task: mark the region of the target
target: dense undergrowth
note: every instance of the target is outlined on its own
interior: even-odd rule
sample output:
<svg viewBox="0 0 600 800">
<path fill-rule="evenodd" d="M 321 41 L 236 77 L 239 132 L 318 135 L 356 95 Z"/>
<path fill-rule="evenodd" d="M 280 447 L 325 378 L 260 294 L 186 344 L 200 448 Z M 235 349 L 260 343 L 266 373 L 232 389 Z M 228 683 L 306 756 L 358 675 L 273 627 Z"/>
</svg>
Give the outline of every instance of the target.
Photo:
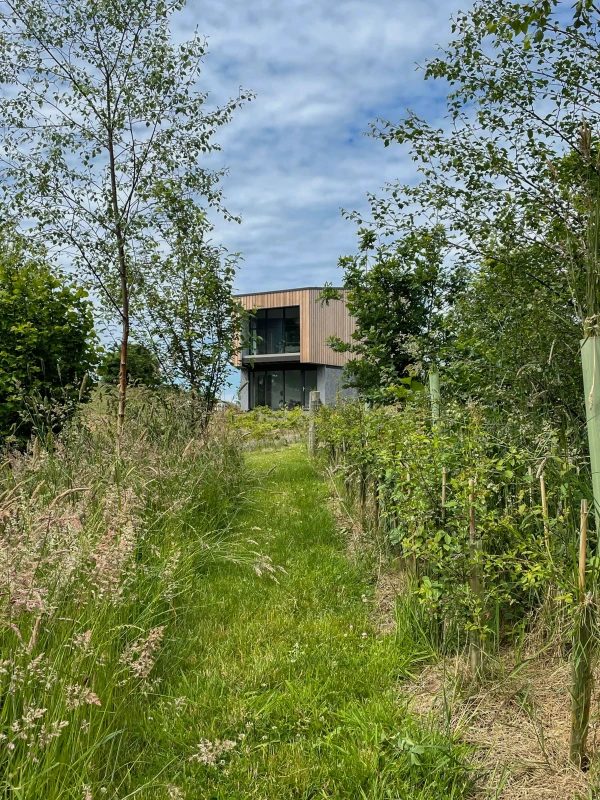
<svg viewBox="0 0 600 800">
<path fill-rule="evenodd" d="M 230 531 L 245 481 L 241 458 L 226 426 L 217 425 L 200 441 L 192 437 L 183 398 L 166 398 L 139 390 L 129 402 L 127 427 L 119 458 L 115 453 L 114 397 L 102 394 L 67 426 L 60 437 L 36 441 L 28 454 L 10 453 L 0 467 L 0 676 L 2 700 L 0 708 L 1 796 L 22 798 L 90 798 L 131 796 L 131 775 L 148 747 L 142 725 L 151 699 L 161 695 L 165 677 L 178 654 L 181 622 L 197 595 L 202 574 L 210 563 L 225 559 L 269 569 L 270 565 Z"/>
<path fill-rule="evenodd" d="M 321 450 L 361 512 L 366 523 L 383 535 L 390 547 L 403 556 L 415 579 L 415 590 L 431 621 L 431 636 L 438 647 L 454 653 L 476 635 L 483 649 L 497 649 L 504 642 L 518 639 L 533 620 L 543 614 L 548 633 L 558 630 L 568 648 L 571 626 L 576 622 L 579 600 L 577 573 L 581 498 L 592 499 L 588 460 L 577 448 L 569 448 L 548 426 L 536 427 L 532 420 L 498 421 L 477 404 L 445 408 L 443 420 L 434 425 L 428 405 L 420 396 L 401 407 L 366 408 L 359 403 L 319 411 L 318 427 Z M 590 530 L 588 540 L 588 580 L 591 586 L 597 567 L 595 531 Z M 541 495 L 542 479 L 547 497 L 544 505 Z"/>
<path fill-rule="evenodd" d="M 300 407 L 275 411 L 266 407 L 257 407 L 243 414 L 234 414 L 230 412 L 228 416 L 230 424 L 245 448 L 257 447 L 262 448 L 268 445 L 297 442 L 306 435 L 308 428 L 308 420 L 307 416 Z"/>
</svg>

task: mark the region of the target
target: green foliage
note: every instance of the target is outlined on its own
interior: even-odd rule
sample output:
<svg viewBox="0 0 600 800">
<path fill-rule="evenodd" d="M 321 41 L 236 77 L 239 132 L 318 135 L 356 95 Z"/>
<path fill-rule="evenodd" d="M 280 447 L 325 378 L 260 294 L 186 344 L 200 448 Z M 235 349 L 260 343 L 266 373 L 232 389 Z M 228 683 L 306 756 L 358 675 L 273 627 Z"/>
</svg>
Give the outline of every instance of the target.
<svg viewBox="0 0 600 800">
<path fill-rule="evenodd" d="M 11 436 L 23 443 L 34 429 L 39 433 L 58 430 L 82 394 L 82 380 L 95 361 L 93 320 L 86 292 L 68 281 L 64 276 L 50 268 L 42 253 L 31 253 L 20 238 L 10 231 L 1 237 L 0 274 L 0 439 Z"/>
<path fill-rule="evenodd" d="M 358 213 L 349 215 L 371 241 L 402 242 L 421 230 L 441 225 L 446 237 L 445 256 L 474 276 L 446 337 L 459 336 L 458 348 L 442 355 L 446 362 L 457 362 L 454 376 L 467 395 L 479 396 L 489 388 L 491 402 L 507 402 L 521 408 L 539 408 L 563 420 L 581 418 L 574 372 L 581 330 L 594 332 L 600 303 L 598 212 L 600 166 L 596 133 L 600 18 L 594 5 L 579 2 L 571 15 L 560 2 L 522 4 L 506 0 L 478 0 L 470 10 L 458 13 L 452 23 L 453 40 L 425 65 L 424 78 L 444 81 L 448 87 L 446 123 L 441 127 L 409 112 L 401 121 L 377 121 L 371 132 L 387 146 L 394 142 L 403 147 L 416 164 L 422 179 L 412 184 L 390 183 L 382 196 L 370 195 L 370 220 Z"/>
<path fill-rule="evenodd" d="M 128 347 L 127 372 L 127 380 L 129 385 L 141 385 L 151 388 L 157 388 L 165 383 L 161 373 L 159 361 L 151 350 L 142 344 L 130 343 Z M 121 354 L 121 347 L 116 347 L 105 354 L 98 369 L 99 374 L 103 382 L 117 385 L 119 381 Z"/>
<path fill-rule="evenodd" d="M 237 264 L 237 256 L 228 255 L 224 249 L 205 242 L 208 230 L 203 214 L 193 207 L 187 208 L 184 214 L 179 206 L 177 213 L 169 213 L 169 222 L 161 232 L 170 245 L 166 252 L 158 253 L 144 275 L 141 290 L 135 300 L 136 329 L 140 337 L 159 359 L 162 371 L 171 384 L 184 387 L 192 392 L 199 406 L 199 412 L 206 420 L 226 382 L 230 364 L 240 341 L 243 310 L 232 294 Z"/>
<path fill-rule="evenodd" d="M 444 386 L 446 397 L 477 400 L 501 417 L 511 412 L 547 420 L 571 435 L 577 435 L 583 411 L 579 346 L 581 323 L 573 304 L 567 276 L 563 273 L 559 259 L 550 259 L 546 248 L 533 246 L 526 251 L 500 254 L 498 258 L 488 259 L 470 278 L 468 284 L 445 321 L 449 333 L 448 342 L 442 352 Z M 532 281 L 531 273 L 538 277 Z"/>
<path fill-rule="evenodd" d="M 257 407 L 248 412 L 241 414 L 228 414 L 230 423 L 246 442 L 263 445 L 268 442 L 273 444 L 294 441 L 306 434 L 308 429 L 308 415 L 298 406 L 292 409 L 285 409 L 274 411 L 267 407 Z"/>
<path fill-rule="evenodd" d="M 185 3 L 154 0 L 140 3 L 109 0 L 100 4 L 86 0 L 6 0 L 0 12 L 4 35 L 0 43 L 2 62 L 0 113 L 5 124 L 2 133 L 2 176 L 8 213 L 16 218 L 35 222 L 26 231 L 56 245 L 80 275 L 93 283 L 107 313 L 122 326 L 122 341 L 127 343 L 131 324 L 130 303 L 140 289 L 146 268 L 175 245 L 167 233 L 176 218 L 180 232 L 191 218 L 198 218 L 201 197 L 211 207 L 222 208 L 219 180 L 225 173 L 206 168 L 204 155 L 220 147 L 214 139 L 215 131 L 230 120 L 236 108 L 251 97 L 242 93 L 219 108 L 209 108 L 199 82 L 208 43 L 195 30 L 188 41 L 173 42 L 173 17 Z M 119 408 L 120 429 L 125 417 L 125 390 Z"/>
<path fill-rule="evenodd" d="M 356 320 L 356 328 L 350 343 L 332 337 L 328 342 L 336 352 L 348 352 L 355 356 L 345 367 L 345 384 L 357 388 L 362 396 L 370 400 L 389 402 L 403 395 L 407 371 L 417 372 L 421 361 L 436 363 L 444 339 L 443 312 L 451 302 L 461 282 L 460 275 L 443 264 L 447 238 L 440 227 L 429 230 L 413 231 L 390 244 L 378 244 L 373 231 L 359 230 L 360 246 L 358 255 L 341 258 L 339 264 L 344 270 L 344 287 L 347 291 L 347 308 Z M 321 302 L 336 302 L 336 293 L 326 286 Z"/>
<path fill-rule="evenodd" d="M 446 408 L 443 422 L 432 427 L 428 406 L 414 399 L 401 409 L 393 407 L 366 410 L 358 403 L 338 409 L 321 409 L 318 420 L 320 442 L 350 483 L 374 488 L 379 508 L 379 522 L 386 531 L 390 544 L 416 566 L 416 592 L 428 611 L 444 624 L 449 643 L 459 642 L 463 631 L 473 631 L 497 644 L 532 615 L 545 600 L 549 586 L 553 586 L 556 606 L 567 608 L 576 598 L 576 546 L 580 497 L 589 493 L 589 477 L 584 456 L 579 452 L 564 452 L 548 426 L 537 432 L 519 417 L 498 420 L 477 403 Z M 542 467 L 548 488 L 550 551 L 546 545 L 536 472 Z M 469 529 L 469 496 L 471 479 L 474 483 L 477 540 L 482 542 L 482 552 L 472 552 Z M 483 605 L 469 586 L 473 566 L 481 572 L 484 589 Z M 448 470 L 447 504 L 442 508 L 442 468 Z"/>
</svg>

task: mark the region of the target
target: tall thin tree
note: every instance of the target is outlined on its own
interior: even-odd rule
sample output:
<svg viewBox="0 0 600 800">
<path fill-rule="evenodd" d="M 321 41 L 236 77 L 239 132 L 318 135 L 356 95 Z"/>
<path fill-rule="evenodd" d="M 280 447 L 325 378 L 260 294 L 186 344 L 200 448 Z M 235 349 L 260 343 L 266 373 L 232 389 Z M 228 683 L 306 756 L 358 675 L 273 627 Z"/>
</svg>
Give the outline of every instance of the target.
<svg viewBox="0 0 600 800">
<path fill-rule="evenodd" d="M 1 0 L 0 78 L 4 85 L 0 105 L 3 123 L 2 150 L 5 194 L 10 210 L 35 221 L 33 230 L 41 232 L 75 268 L 92 279 L 106 306 L 118 314 L 121 330 L 121 354 L 118 429 L 121 438 L 125 419 L 127 350 L 130 326 L 130 306 L 145 266 L 158 248 L 153 233 L 165 193 L 221 207 L 222 197 L 218 182 L 224 171 L 211 171 L 201 164 L 202 155 L 219 147 L 212 139 L 217 129 L 229 121 L 235 108 L 250 96 L 242 93 L 219 108 L 207 108 L 207 95 L 198 89 L 202 62 L 208 48 L 197 32 L 185 43 L 174 44 L 171 27 L 173 15 L 185 6 L 182 0 Z"/>
</svg>

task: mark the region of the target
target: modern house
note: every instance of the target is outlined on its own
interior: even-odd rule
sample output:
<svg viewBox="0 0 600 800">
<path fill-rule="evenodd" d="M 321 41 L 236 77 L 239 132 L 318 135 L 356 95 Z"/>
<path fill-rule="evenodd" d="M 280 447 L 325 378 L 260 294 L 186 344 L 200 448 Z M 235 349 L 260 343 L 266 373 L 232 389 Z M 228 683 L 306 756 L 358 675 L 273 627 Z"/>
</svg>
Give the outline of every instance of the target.
<svg viewBox="0 0 600 800">
<path fill-rule="evenodd" d="M 240 400 L 243 411 L 259 406 L 266 406 L 275 410 L 285 407 L 308 407 L 310 390 L 319 390 L 323 404 L 334 404 L 338 396 L 351 396 L 354 391 L 341 389 L 342 367 L 351 358 L 349 353 L 335 353 L 327 343 L 329 336 L 336 336 L 348 343 L 355 328 L 355 321 L 348 313 L 345 301 L 345 290 L 339 289 L 343 299 L 330 301 L 329 305 L 319 302 L 321 287 L 304 288 L 242 295 L 237 298 L 250 314 L 245 338 L 247 346 L 236 359 L 234 365 L 241 368 Z"/>
</svg>

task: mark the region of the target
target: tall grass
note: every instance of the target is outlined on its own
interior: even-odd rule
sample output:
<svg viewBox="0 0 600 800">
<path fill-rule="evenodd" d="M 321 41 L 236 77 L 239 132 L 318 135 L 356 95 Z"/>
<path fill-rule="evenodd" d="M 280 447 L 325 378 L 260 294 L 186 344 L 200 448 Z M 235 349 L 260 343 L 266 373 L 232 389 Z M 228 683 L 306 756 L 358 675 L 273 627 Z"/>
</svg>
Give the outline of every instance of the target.
<svg viewBox="0 0 600 800">
<path fill-rule="evenodd" d="M 8 453 L 0 467 L 0 746 L 2 752 L 1 795 L 19 798 L 90 798 L 131 796 L 127 779 L 136 762 L 144 758 L 144 742 L 139 723 L 146 712 L 149 695 L 159 693 L 163 676 L 176 654 L 179 621 L 193 599 L 204 567 L 214 560 L 233 560 L 251 564 L 258 559 L 232 532 L 231 525 L 245 482 L 240 456 L 226 426 L 216 423 L 200 441 L 191 433 L 183 397 L 154 395 L 140 390 L 132 393 L 127 427 L 119 460 L 115 454 L 115 423 L 113 395 L 99 393 L 85 410 L 74 418 L 58 439 L 49 434 L 26 453 Z"/>
</svg>

